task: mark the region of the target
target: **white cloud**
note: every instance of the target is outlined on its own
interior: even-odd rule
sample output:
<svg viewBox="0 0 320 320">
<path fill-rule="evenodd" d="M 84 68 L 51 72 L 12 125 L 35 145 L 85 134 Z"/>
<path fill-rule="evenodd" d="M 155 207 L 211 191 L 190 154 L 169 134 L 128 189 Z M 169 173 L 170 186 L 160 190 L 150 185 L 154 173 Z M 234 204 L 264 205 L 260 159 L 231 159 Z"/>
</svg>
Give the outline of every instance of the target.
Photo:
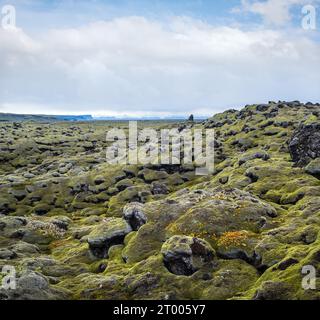
<svg viewBox="0 0 320 320">
<path fill-rule="evenodd" d="M 75 29 L 56 29 L 37 36 L 29 36 L 21 30 L 8 31 L 0 30 L 0 111 L 10 112 L 47 113 L 97 113 L 102 114 L 113 113 L 130 114 L 139 113 L 213 113 L 227 107 L 240 106 L 247 103 L 262 102 L 275 99 L 319 100 L 320 66 L 319 43 L 311 41 L 298 31 L 290 34 L 279 31 L 265 30 L 244 31 L 240 29 L 228 27 L 216 27 L 187 18 L 177 17 L 167 22 L 152 21 L 141 17 L 124 17 L 105 22 L 97 22 Z"/>
</svg>

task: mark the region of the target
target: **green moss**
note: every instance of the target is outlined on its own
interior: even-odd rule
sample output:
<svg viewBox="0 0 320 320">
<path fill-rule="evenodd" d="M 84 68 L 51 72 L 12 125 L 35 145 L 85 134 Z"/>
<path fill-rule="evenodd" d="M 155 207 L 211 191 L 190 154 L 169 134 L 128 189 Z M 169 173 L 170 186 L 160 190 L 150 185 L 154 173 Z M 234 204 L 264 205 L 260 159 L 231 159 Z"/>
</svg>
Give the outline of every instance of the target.
<svg viewBox="0 0 320 320">
<path fill-rule="evenodd" d="M 216 115 L 203 124 L 195 123 L 193 128 L 215 128 L 217 140 L 215 173 L 199 178 L 189 166 L 173 167 L 133 165 L 111 166 L 105 162 L 105 149 L 109 144 L 104 140 L 107 129 L 118 127 L 128 132 L 128 124 L 119 122 L 63 123 L 48 124 L 22 123 L 22 127 L 9 123 L 0 123 L 0 182 L 1 186 L 0 207 L 0 246 L 18 254 L 9 262 L 17 268 L 18 273 L 31 269 L 43 274 L 50 282 L 51 297 L 60 297 L 60 291 L 66 292 L 66 297 L 77 299 L 296 299 L 319 299 L 319 290 L 302 290 L 302 266 L 313 265 L 320 271 L 319 247 L 320 243 L 320 183 L 317 171 L 318 159 L 313 160 L 306 168 L 295 168 L 288 150 L 288 140 L 300 123 L 317 122 L 318 106 L 290 106 L 271 103 L 266 106 L 250 105 L 239 111 L 231 110 Z M 213 263 L 203 264 L 192 275 L 186 276 L 171 273 L 164 262 L 164 252 L 173 249 L 181 249 L 179 241 L 171 244 L 170 239 L 183 239 L 202 238 L 216 253 Z M 108 258 L 95 257 L 89 249 L 88 238 L 108 234 L 124 225 L 123 207 L 134 200 L 142 203 L 148 222 L 137 231 L 127 234 L 120 245 L 115 241 L 108 251 Z M 140 122 L 139 127 L 172 128 L 182 125 L 172 122 Z M 154 195 L 153 182 L 167 184 L 168 194 Z M 53 226 L 53 219 L 64 219 L 69 218 L 67 225 Z M 0 261 L 0 268 L 5 261 Z"/>
</svg>

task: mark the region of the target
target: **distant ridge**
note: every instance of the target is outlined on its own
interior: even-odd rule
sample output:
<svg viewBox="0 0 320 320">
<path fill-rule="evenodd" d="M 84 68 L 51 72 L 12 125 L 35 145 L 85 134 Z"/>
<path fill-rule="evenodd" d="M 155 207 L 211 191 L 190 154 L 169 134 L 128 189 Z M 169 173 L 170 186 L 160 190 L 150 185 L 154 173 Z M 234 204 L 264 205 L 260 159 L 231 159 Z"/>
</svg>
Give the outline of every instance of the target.
<svg viewBox="0 0 320 320">
<path fill-rule="evenodd" d="M 162 117 L 158 116 L 143 116 L 139 117 L 121 116 L 117 117 L 113 116 L 102 116 L 94 117 L 91 115 L 42 115 L 22 114 L 4 113 L 0 113 L 0 122 L 15 122 L 27 121 L 40 122 L 61 122 L 65 121 L 67 122 L 96 121 L 162 121 L 160 120 L 169 121 L 183 121 L 187 119 L 187 116 L 177 115 L 170 115 Z M 200 116 L 195 119 L 199 121 L 209 119 L 205 116 Z"/>
<path fill-rule="evenodd" d="M 34 115 L 18 114 L 4 113 L 0 113 L 0 121 L 9 121 L 7 122 L 16 121 L 24 121 L 45 122 L 49 122 L 70 121 L 90 121 L 94 120 L 92 116 L 90 115 L 79 115 L 81 116 L 73 115 Z"/>
<path fill-rule="evenodd" d="M 112 117 L 105 116 L 93 117 L 94 122 L 95 121 L 106 121 L 104 120 L 113 121 L 162 121 L 160 120 L 167 121 L 184 121 L 188 119 L 188 117 L 187 116 L 179 115 L 169 115 L 167 116 L 144 116 L 138 117 L 122 116 L 116 117 L 112 116 Z M 196 117 L 196 120 L 205 120 L 209 118 L 209 116 L 200 116 Z"/>
</svg>

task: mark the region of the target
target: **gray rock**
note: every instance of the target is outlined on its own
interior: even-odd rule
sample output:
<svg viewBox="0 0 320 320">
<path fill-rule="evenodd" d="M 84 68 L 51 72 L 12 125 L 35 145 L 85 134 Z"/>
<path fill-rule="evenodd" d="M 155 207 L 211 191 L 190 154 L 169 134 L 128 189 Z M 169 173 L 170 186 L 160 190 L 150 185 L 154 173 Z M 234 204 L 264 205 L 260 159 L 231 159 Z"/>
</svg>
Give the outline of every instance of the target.
<svg viewBox="0 0 320 320">
<path fill-rule="evenodd" d="M 169 192 L 169 190 L 166 184 L 160 182 L 154 181 L 156 182 L 152 182 L 151 186 L 151 190 L 154 195 L 168 194 Z"/>
<path fill-rule="evenodd" d="M 120 191 L 122 191 L 128 188 L 133 186 L 133 182 L 129 179 L 125 179 L 120 181 L 114 186 Z"/>
<path fill-rule="evenodd" d="M 147 218 L 144 211 L 143 206 L 143 204 L 135 202 L 129 204 L 124 207 L 123 212 L 124 218 L 129 224 L 134 231 L 140 230 L 138 229 L 147 222 Z"/>
<path fill-rule="evenodd" d="M 26 173 L 25 175 L 24 173 L 24 178 L 29 179 L 31 179 L 35 177 L 35 175 L 31 173 Z"/>
<path fill-rule="evenodd" d="M 23 200 L 27 195 L 27 192 L 24 190 L 12 190 L 10 193 L 19 201 Z"/>
<path fill-rule="evenodd" d="M 27 255 L 31 255 L 38 254 L 40 251 L 39 247 L 35 245 L 31 244 L 21 241 L 19 241 L 10 248 L 16 253 L 23 256 Z"/>
<path fill-rule="evenodd" d="M 301 125 L 294 133 L 289 143 L 289 148 L 292 159 L 298 166 L 304 166 L 308 164 L 313 159 L 320 157 L 320 123 L 315 123 L 313 124 L 305 125 Z"/>
<path fill-rule="evenodd" d="M 26 225 L 27 223 L 27 219 L 23 217 L 18 217 L 6 216 L 0 218 L 1 227 L 0 231 L 6 229 L 16 229 Z"/>
<path fill-rule="evenodd" d="M 19 278 L 18 283 L 18 287 L 20 287 L 28 290 L 32 292 L 33 291 L 44 290 L 48 289 L 49 285 L 49 283 L 47 279 L 43 276 L 35 272 L 26 272 Z"/>
<path fill-rule="evenodd" d="M 240 158 L 239 163 L 240 166 L 248 161 L 256 159 L 261 159 L 265 161 L 269 160 L 270 158 L 269 154 L 266 152 L 264 151 L 260 151 L 262 152 L 258 152 L 244 156 L 245 157 Z"/>
<path fill-rule="evenodd" d="M 215 255 L 215 251 L 212 248 L 209 243 L 201 239 L 184 236 L 174 236 L 167 241 L 166 241 L 162 247 L 161 252 L 163 256 L 165 266 L 170 272 L 177 275 L 181 275 L 190 276 L 201 268 L 205 265 L 213 261 Z"/>
<path fill-rule="evenodd" d="M 284 282 L 264 281 L 261 286 L 256 292 L 253 299 L 256 300 L 288 300 L 292 299 L 292 295 L 294 291 L 293 287 L 289 284 Z"/>
<path fill-rule="evenodd" d="M 313 160 L 307 165 L 305 169 L 307 173 L 316 177 L 320 179 L 320 158 L 316 158 L 318 159 Z"/>
<path fill-rule="evenodd" d="M 88 242 L 90 251 L 95 257 L 103 259 L 108 257 L 108 252 L 110 247 L 115 245 L 122 244 L 126 235 L 130 233 L 132 230 L 131 226 L 124 220 L 120 218 L 111 218 L 106 220 L 95 228 L 93 230 L 88 237 Z"/>
<path fill-rule="evenodd" d="M 50 218 L 50 222 L 60 229 L 63 230 L 68 230 L 69 224 L 71 223 L 71 219 L 67 217 L 61 216 L 59 217 L 55 217 L 51 219 Z"/>
<path fill-rule="evenodd" d="M 17 278 L 16 289 L 14 290 L 5 290 L 0 288 L 0 299 L 11 300 L 56 300 L 67 299 L 67 293 L 61 290 L 57 290 L 50 286 L 48 279 L 41 274 L 37 272 L 31 271 L 24 271 L 18 279 Z"/>
<path fill-rule="evenodd" d="M 0 249 L 0 261 L 1 259 L 6 260 L 10 260 L 15 258 L 16 257 L 17 257 L 16 253 L 14 251 L 4 248 L 2 249 Z"/>
</svg>

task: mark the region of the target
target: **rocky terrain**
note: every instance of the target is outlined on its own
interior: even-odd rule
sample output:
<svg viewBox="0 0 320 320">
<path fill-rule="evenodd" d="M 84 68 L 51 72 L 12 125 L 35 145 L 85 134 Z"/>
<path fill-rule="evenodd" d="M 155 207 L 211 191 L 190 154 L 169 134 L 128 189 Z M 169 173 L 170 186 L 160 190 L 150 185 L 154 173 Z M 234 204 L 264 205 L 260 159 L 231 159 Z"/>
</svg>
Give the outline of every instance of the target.
<svg viewBox="0 0 320 320">
<path fill-rule="evenodd" d="M 186 122 L 182 127 L 213 128 L 217 131 L 215 172 L 209 176 L 196 176 L 194 165 L 142 165 L 112 166 L 106 163 L 106 131 L 115 126 L 128 130 L 128 123 L 96 122 L 0 122 L 0 271 L 4 265 L 14 266 L 17 271 L 17 290 L 0 290 L 0 299 L 255 299 L 320 299 L 320 105 L 295 101 L 246 106 L 242 111 L 231 110 L 218 114 L 203 123 Z M 301 269 L 306 265 L 313 265 L 318 271 L 317 290 L 303 290 Z M 160 122 L 140 122 L 139 127 L 167 128 L 176 127 L 174 123 Z"/>
</svg>

